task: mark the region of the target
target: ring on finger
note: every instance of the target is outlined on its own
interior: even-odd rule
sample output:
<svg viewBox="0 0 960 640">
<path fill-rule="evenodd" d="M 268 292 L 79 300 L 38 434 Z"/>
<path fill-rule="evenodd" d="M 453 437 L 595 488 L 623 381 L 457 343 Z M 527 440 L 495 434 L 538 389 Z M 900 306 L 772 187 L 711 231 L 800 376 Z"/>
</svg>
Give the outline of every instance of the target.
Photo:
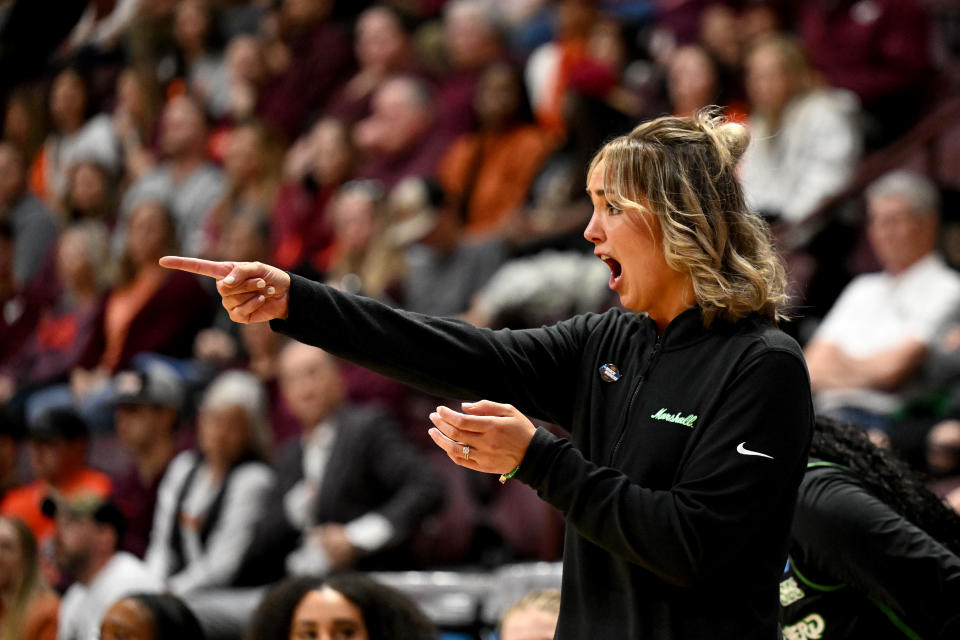
<svg viewBox="0 0 960 640">
<path fill-rule="evenodd" d="M 469 460 L 470 453 L 470 449 L 471 450 L 469 445 L 464 445 L 462 448 L 462 453 L 464 460 Z"/>
</svg>

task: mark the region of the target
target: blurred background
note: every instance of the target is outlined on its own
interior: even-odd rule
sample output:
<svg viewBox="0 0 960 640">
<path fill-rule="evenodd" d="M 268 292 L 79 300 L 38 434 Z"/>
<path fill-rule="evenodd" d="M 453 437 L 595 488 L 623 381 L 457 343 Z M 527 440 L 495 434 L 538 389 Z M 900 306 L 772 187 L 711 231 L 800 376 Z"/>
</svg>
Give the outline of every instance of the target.
<svg viewBox="0 0 960 640">
<path fill-rule="evenodd" d="M 895 252 L 920 232 L 882 243 L 873 223 L 882 197 L 937 214 L 929 248 L 950 274 L 960 263 L 960 4 L 950 0 L 340 0 L 0 0 L 0 499 L 0 512 L 27 522 L 39 544 L 43 577 L 63 593 L 73 578 L 57 560 L 55 521 L 39 504 L 50 495 L 69 501 L 92 495 L 117 506 L 125 518 L 116 542 L 192 608 L 210 637 L 241 637 L 266 584 L 293 574 L 365 570 L 412 596 L 448 637 L 487 638 L 508 605 L 531 589 L 558 586 L 564 521 L 528 488 L 454 467 L 427 438 L 427 414 L 446 399 L 430 397 L 314 350 L 286 344 L 266 326 L 237 326 L 227 319 L 209 282 L 157 267 L 160 255 L 181 254 L 220 260 L 259 260 L 412 311 L 460 317 L 479 326 L 525 328 L 618 304 L 607 287 L 608 271 L 581 235 L 592 209 L 584 190 L 588 161 L 604 142 L 655 116 L 692 114 L 708 106 L 751 129 L 752 141 L 738 168 L 749 205 L 767 220 L 789 270 L 793 317 L 782 327 L 806 347 L 845 337 L 820 326 L 850 281 L 871 271 L 898 276 Z M 960 507 L 960 289 L 939 282 L 922 290 L 922 349 L 868 392 L 882 391 L 884 402 L 825 402 L 830 386 L 822 364 L 810 363 L 819 407 L 864 425 L 876 441 L 925 474 L 934 490 Z M 893 171 L 915 181 L 871 195 L 866 189 Z M 395 466 L 374 458 L 385 447 L 405 451 Z"/>
</svg>

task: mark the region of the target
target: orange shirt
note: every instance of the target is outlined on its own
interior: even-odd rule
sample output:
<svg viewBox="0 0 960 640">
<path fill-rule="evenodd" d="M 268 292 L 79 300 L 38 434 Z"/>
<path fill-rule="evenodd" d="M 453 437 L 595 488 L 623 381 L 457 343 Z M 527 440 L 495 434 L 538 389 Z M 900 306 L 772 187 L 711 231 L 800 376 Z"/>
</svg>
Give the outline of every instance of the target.
<svg viewBox="0 0 960 640">
<path fill-rule="evenodd" d="M 467 134 L 458 138 L 440 160 L 437 172 L 439 182 L 447 192 L 458 198 L 470 187 L 467 230 L 475 232 L 491 229 L 525 203 L 534 179 L 555 145 L 555 138 L 536 125 L 522 125 L 500 134 Z M 472 176 L 473 182 L 472 189 L 468 183 Z"/>
<path fill-rule="evenodd" d="M 119 361 L 130 326 L 136 316 L 150 300 L 160 287 L 167 274 L 163 270 L 147 269 L 137 274 L 129 284 L 110 293 L 106 303 L 104 319 L 105 347 L 100 363 L 101 367 L 113 371 Z"/>
<path fill-rule="evenodd" d="M 41 512 L 41 503 L 53 488 L 67 498 L 79 497 L 85 494 L 92 494 L 106 498 L 112 492 L 112 481 L 106 474 L 87 468 L 82 468 L 61 484 L 53 487 L 44 481 L 38 480 L 18 488 L 11 489 L 0 503 L 0 513 L 21 519 L 30 528 L 38 542 L 41 545 L 53 535 L 55 527 L 53 520 Z"/>
</svg>

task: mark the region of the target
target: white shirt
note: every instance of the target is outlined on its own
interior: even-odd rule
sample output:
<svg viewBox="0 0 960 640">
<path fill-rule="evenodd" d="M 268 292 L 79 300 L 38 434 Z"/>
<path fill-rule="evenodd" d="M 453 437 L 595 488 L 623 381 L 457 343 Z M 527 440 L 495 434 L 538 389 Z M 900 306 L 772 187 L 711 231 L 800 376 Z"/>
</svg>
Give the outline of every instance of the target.
<svg viewBox="0 0 960 640">
<path fill-rule="evenodd" d="M 857 104 L 854 95 L 838 90 L 808 92 L 794 98 L 786 107 L 778 130 L 774 131 L 764 117 L 752 116 L 750 122 L 751 141 L 739 166 L 740 175 L 748 205 L 752 210 L 778 212 L 786 222 L 796 223 L 810 215 L 824 200 L 844 186 L 852 175 L 861 153 L 861 138 L 855 122 Z"/>
<path fill-rule="evenodd" d="M 316 522 L 311 507 L 322 486 L 323 475 L 331 454 L 338 426 L 329 419 L 317 425 L 303 440 L 303 478 L 292 487 L 284 497 L 284 510 L 290 524 L 304 533 L 321 523 Z M 394 536 L 394 528 L 386 518 L 376 512 L 369 512 L 345 525 L 347 537 L 355 548 L 368 552 L 373 552 L 385 545 Z M 296 575 L 324 575 L 330 571 L 330 560 L 324 548 L 305 535 L 300 546 L 288 555 L 286 562 L 288 573 Z"/>
<path fill-rule="evenodd" d="M 163 583 L 150 573 L 145 564 L 131 554 L 122 551 L 116 553 L 88 584 L 74 583 L 65 593 L 60 608 L 57 636 L 58 640 L 98 640 L 101 622 L 105 613 L 117 600 L 132 593 L 159 593 L 163 591 Z"/>
<path fill-rule="evenodd" d="M 960 275 L 946 265 L 940 256 L 932 252 L 895 277 L 885 272 L 865 274 L 857 277 L 844 289 L 813 337 L 833 344 L 852 357 L 865 358 L 895 347 L 907 340 L 915 340 L 927 344 L 931 342 L 938 328 L 960 304 Z M 822 410 L 845 404 L 883 412 L 895 410 L 900 404 L 895 395 L 866 390 L 856 390 L 855 397 L 850 390 L 830 390 L 818 394 L 818 407 Z"/>
</svg>

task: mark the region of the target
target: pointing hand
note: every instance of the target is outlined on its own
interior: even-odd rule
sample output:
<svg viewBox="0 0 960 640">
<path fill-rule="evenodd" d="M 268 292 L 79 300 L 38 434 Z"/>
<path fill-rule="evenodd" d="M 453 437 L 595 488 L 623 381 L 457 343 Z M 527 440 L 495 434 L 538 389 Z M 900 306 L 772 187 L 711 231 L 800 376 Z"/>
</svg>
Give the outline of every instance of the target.
<svg viewBox="0 0 960 640">
<path fill-rule="evenodd" d="M 288 296 L 290 288 L 290 276 L 283 270 L 257 262 L 219 262 L 179 256 L 165 256 L 158 261 L 163 267 L 185 271 L 214 278 L 224 306 L 232 320 L 239 323 L 257 323 L 288 316 Z"/>
</svg>

